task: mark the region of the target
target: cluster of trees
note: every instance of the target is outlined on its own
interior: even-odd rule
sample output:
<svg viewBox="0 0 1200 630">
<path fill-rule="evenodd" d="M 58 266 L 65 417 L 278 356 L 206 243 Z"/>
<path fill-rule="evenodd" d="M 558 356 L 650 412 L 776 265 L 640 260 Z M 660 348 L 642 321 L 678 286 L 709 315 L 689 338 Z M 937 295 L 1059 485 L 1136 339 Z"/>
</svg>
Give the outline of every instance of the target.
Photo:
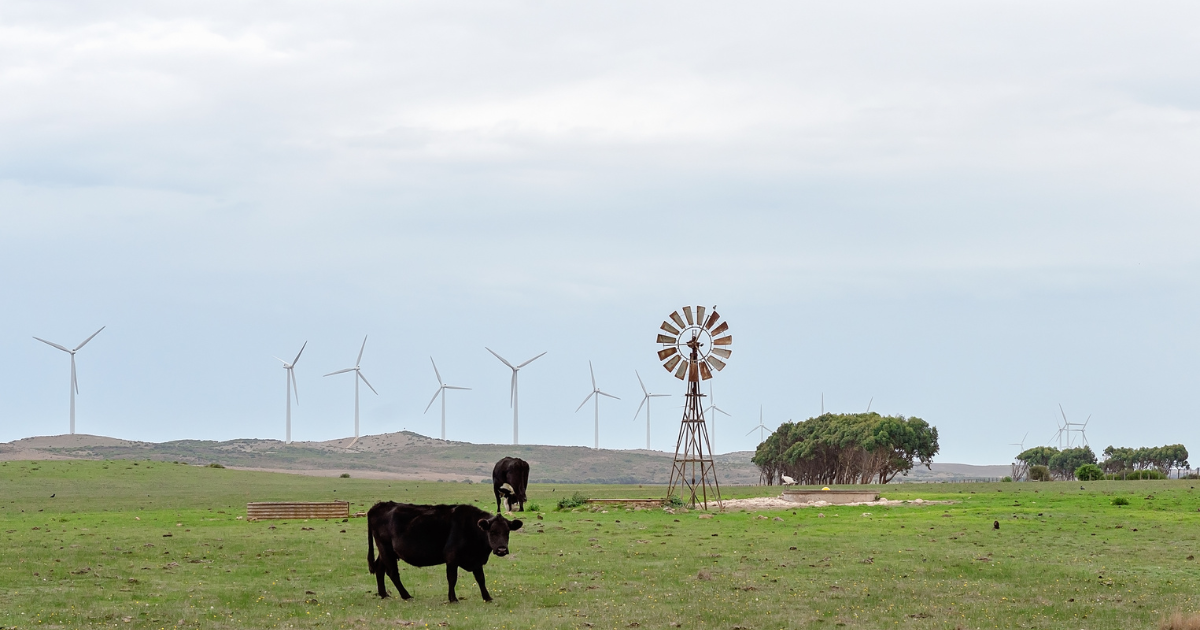
<svg viewBox="0 0 1200 630">
<path fill-rule="evenodd" d="M 1063 480 L 1075 479 L 1080 468 L 1088 465 L 1086 476 L 1093 479 L 1100 470 L 1111 475 L 1124 476 L 1134 472 L 1154 470 L 1165 476 L 1173 469 L 1189 467 L 1187 450 L 1182 444 L 1157 447 L 1131 448 L 1117 448 L 1110 446 L 1103 451 L 1105 461 L 1099 461 L 1089 446 L 1063 449 L 1041 446 L 1028 449 L 1016 456 L 1017 463 L 1013 465 L 1015 480 L 1026 478 L 1037 480 L 1046 477 Z"/>
<path fill-rule="evenodd" d="M 826 414 L 800 422 L 789 422 L 782 425 L 759 445 L 752 460 L 759 468 L 763 479 L 768 484 L 780 483 L 784 474 L 800 483 L 809 485 L 887 483 L 898 474 L 906 475 L 918 461 L 928 467 L 933 457 L 939 450 L 937 429 L 920 418 L 899 416 L 885 416 L 873 412 L 858 414 Z"/>
</svg>

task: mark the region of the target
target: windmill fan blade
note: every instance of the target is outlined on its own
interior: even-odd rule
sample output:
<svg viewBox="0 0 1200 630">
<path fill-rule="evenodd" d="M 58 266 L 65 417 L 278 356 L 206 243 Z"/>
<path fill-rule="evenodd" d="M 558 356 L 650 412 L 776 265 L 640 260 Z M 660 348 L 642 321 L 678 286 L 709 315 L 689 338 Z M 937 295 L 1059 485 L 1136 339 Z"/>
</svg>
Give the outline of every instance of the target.
<svg viewBox="0 0 1200 630">
<path fill-rule="evenodd" d="M 708 356 L 705 360 L 711 367 L 719 371 L 723 369 L 726 364 L 722 361 L 712 356 Z"/>
<path fill-rule="evenodd" d="M 362 356 L 365 349 L 365 344 L 367 340 L 367 336 L 364 336 L 364 340 L 360 348 L 360 352 L 356 361 L 356 366 L 359 366 L 361 363 Z"/>
<path fill-rule="evenodd" d="M 594 391 L 588 395 L 583 401 L 577 409 L 576 412 L 578 412 L 582 407 L 589 400 L 594 396 L 596 392 Z"/>
<path fill-rule="evenodd" d="M 714 346 L 731 345 L 732 341 L 732 335 L 727 336 L 712 340 Z"/>
<path fill-rule="evenodd" d="M 696 323 L 701 324 L 705 319 L 706 308 L 702 306 L 696 306 Z"/>
<path fill-rule="evenodd" d="M 670 315 L 670 319 L 676 323 L 680 329 L 685 328 L 686 325 L 682 318 L 679 315 L 677 310 Z"/>
<path fill-rule="evenodd" d="M 673 335 L 678 335 L 680 332 L 680 330 L 673 326 L 668 322 L 664 321 L 659 328 Z"/>
<path fill-rule="evenodd" d="M 713 354 L 715 354 L 724 358 L 727 359 L 731 356 L 731 350 L 726 349 L 722 348 L 713 348 L 712 350 Z"/>
<path fill-rule="evenodd" d="M 354 371 L 357 368 L 348 368 L 329 373 L 324 375 L 326 377 L 333 375 Z"/>
<path fill-rule="evenodd" d="M 369 382 L 361 372 L 362 371 L 357 371 L 357 377 L 362 379 L 363 382 L 370 388 L 372 392 L 378 395 L 378 393 Z"/>
<path fill-rule="evenodd" d="M 298 361 L 298 360 L 306 347 L 307 341 L 305 341 L 300 350 L 296 356 L 292 363 L 293 367 Z"/>
<path fill-rule="evenodd" d="M 673 345 L 677 343 L 677 337 L 667 336 L 669 335 L 658 334 L 656 339 L 656 343 L 667 345 Z"/>
<path fill-rule="evenodd" d="M 711 335 L 715 337 L 723 333 L 728 330 L 729 326 L 728 327 L 728 322 L 723 322 L 715 329 L 711 331 Z"/>
<path fill-rule="evenodd" d="M 432 357 L 430 357 L 433 368 L 435 372 L 435 376 L 439 384 L 439 385 L 443 384 L 440 374 Z"/>
<path fill-rule="evenodd" d="M 718 312 L 714 309 L 705 323 L 704 328 L 711 330 L 712 328 L 720 318 Z"/>
<path fill-rule="evenodd" d="M 530 359 L 522 364 L 517 366 L 517 370 L 521 370 L 521 368 L 528 365 L 537 360 L 542 358 L 546 354 L 545 352 L 536 356 L 532 359 Z M 550 352 L 550 350 L 546 350 L 546 352 Z"/>
<path fill-rule="evenodd" d="M 63 346 L 40 338 L 35 336 L 33 338 L 44 343 L 66 352 L 70 353 L 71 351 Z"/>
<path fill-rule="evenodd" d="M 102 327 L 102 328 L 98 330 L 86 339 L 75 348 L 75 352 L 79 350 L 83 347 L 102 331 L 106 327 Z"/>
<path fill-rule="evenodd" d="M 689 326 L 694 325 L 694 320 L 691 305 L 683 307 L 684 316 L 687 321 Z"/>
<path fill-rule="evenodd" d="M 669 372 L 673 371 L 678 364 L 683 360 L 679 355 L 671 357 L 664 365 L 664 368 Z"/>
<path fill-rule="evenodd" d="M 678 369 L 675 372 L 674 376 L 680 380 L 684 380 L 687 374 L 688 362 L 680 361 Z"/>
<path fill-rule="evenodd" d="M 688 382 L 699 382 L 699 372 L 697 362 L 689 360 L 686 365 L 688 366 L 687 377 Z"/>
<path fill-rule="evenodd" d="M 671 346 L 662 350 L 658 351 L 658 356 L 660 361 L 665 360 L 669 357 L 676 354 L 678 351 L 675 346 Z"/>
<path fill-rule="evenodd" d="M 485 347 L 487 350 L 503 363 L 511 369 L 515 369 L 509 362 L 494 351 L 489 348 Z"/>
<path fill-rule="evenodd" d="M 700 373 L 701 380 L 708 380 L 712 378 L 712 373 L 707 362 L 699 362 L 698 365 Z"/>
<path fill-rule="evenodd" d="M 443 388 L 439 387 L 436 391 L 428 405 L 423 414 L 428 412 L 432 405 L 437 399 L 440 394 L 442 394 Z"/>
<path fill-rule="evenodd" d="M 636 411 L 633 420 L 636 421 L 639 415 L 642 408 L 647 402 L 649 398 L 649 394 L 643 398 Z"/>
</svg>

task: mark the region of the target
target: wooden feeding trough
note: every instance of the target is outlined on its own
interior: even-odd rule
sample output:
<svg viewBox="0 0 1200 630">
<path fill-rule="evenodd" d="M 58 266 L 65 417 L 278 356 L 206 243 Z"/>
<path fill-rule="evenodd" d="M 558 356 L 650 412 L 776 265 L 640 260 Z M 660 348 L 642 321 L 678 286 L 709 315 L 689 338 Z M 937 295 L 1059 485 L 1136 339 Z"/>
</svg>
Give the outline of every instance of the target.
<svg viewBox="0 0 1200 630">
<path fill-rule="evenodd" d="M 340 519 L 349 517 L 349 502 L 340 501 L 330 502 L 253 502 L 247 503 L 247 519 L 252 520 L 275 519 Z"/>
<path fill-rule="evenodd" d="M 826 490 L 812 488 L 808 489 L 785 489 L 781 497 L 785 500 L 797 503 L 814 503 L 820 501 L 824 501 L 830 504 L 840 504 L 872 502 L 878 500 L 880 494 L 872 490 Z"/>
</svg>

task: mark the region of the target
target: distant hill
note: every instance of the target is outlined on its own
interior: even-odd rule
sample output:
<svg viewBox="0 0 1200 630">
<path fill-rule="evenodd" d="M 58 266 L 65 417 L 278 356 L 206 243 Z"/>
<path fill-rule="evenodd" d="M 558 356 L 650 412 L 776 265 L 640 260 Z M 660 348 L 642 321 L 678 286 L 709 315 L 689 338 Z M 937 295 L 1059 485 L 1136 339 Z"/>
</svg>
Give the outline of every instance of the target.
<svg viewBox="0 0 1200 630">
<path fill-rule="evenodd" d="M 521 457 L 531 463 L 531 481 L 565 483 L 668 483 L 673 454 L 648 450 L 614 450 L 561 446 L 478 444 L 438 440 L 407 431 L 361 437 L 356 443 L 350 438 L 321 442 L 294 442 L 289 445 L 277 440 L 242 439 L 221 442 L 192 440 L 152 443 L 78 434 L 28 438 L 0 445 L 0 459 L 148 459 L 196 464 L 219 463 L 227 467 L 321 475 L 349 474 L 365 477 L 460 481 L 469 479 L 475 482 L 489 479 L 494 462 L 505 456 Z M 750 461 L 753 452 L 743 451 L 715 456 L 720 483 L 737 485 L 758 483 L 759 472 Z"/>
</svg>

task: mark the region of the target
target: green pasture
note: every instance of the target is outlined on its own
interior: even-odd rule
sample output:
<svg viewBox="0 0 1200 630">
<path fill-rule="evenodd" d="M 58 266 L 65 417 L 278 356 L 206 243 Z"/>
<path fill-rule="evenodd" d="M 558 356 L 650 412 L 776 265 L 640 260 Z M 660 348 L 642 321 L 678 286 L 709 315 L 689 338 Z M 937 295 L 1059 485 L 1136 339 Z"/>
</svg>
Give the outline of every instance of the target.
<svg viewBox="0 0 1200 630">
<path fill-rule="evenodd" d="M 883 486 L 884 497 L 953 503 L 716 513 L 704 519 L 699 512 L 553 510 L 558 497 L 578 491 L 595 498 L 661 496 L 662 487 L 539 485 L 529 490 L 543 517 L 525 513 L 526 527 L 512 536 L 510 557 L 493 558 L 485 570 L 495 602 L 484 604 L 470 574 L 460 574 L 457 605 L 446 604 L 444 569 L 400 567 L 413 600 L 379 599 L 366 565 L 366 519 L 245 522 L 246 501 L 347 499 L 355 512 L 386 499 L 413 502 L 474 502 L 494 508 L 490 486 L 478 484 L 380 481 L 258 473 L 156 462 L 112 461 L 0 462 L 0 627 L 259 628 L 307 627 L 596 628 L 1154 628 L 1167 613 L 1197 609 L 1200 500 L 1195 481 L 1014 483 Z M 726 487 L 727 497 L 772 496 L 779 488 Z"/>
</svg>

